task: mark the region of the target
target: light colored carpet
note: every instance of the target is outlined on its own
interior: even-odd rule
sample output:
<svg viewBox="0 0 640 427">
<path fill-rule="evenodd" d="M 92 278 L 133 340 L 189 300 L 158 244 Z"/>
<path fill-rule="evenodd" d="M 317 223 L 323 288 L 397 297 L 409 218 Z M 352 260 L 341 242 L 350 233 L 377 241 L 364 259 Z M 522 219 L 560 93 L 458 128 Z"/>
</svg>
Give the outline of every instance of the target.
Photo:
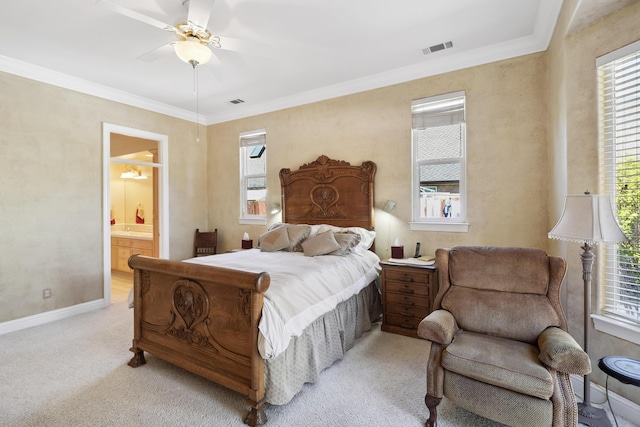
<svg viewBox="0 0 640 427">
<path fill-rule="evenodd" d="M 242 419 L 248 410 L 242 396 L 147 354 L 147 365 L 134 369 L 128 366 L 132 333 L 132 311 L 126 307 L 126 293 L 113 293 L 116 303 L 105 309 L 17 332 L 0 336 L 0 426 L 29 426 L 243 426 Z M 380 331 L 378 324 L 373 331 L 365 334 L 345 357 L 323 372 L 318 383 L 307 385 L 291 402 L 283 406 L 267 406 L 268 426 L 423 426 L 429 412 L 424 405 L 426 352 L 424 341 Z M 456 407 L 444 399 L 439 408 L 440 427 L 493 426 L 500 425 Z"/>
</svg>

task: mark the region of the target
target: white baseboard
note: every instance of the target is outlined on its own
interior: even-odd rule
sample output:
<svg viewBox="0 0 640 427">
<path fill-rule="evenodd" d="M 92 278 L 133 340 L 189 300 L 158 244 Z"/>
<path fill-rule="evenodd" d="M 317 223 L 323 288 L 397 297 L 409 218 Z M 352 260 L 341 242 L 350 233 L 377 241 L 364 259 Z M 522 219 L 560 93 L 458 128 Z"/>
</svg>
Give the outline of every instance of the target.
<svg viewBox="0 0 640 427">
<path fill-rule="evenodd" d="M 616 417 L 621 417 L 629 421 L 635 422 L 640 419 L 640 405 L 637 404 L 609 390 L 608 393 L 608 397 L 613 411 Z M 605 402 L 607 397 L 605 388 L 592 382 L 590 390 L 591 394 L 591 403 L 598 404 Z M 571 379 L 574 391 L 577 395 L 582 396 L 584 393 L 584 377 L 575 375 L 571 375 Z M 619 381 L 614 378 L 609 378 L 609 382 L 614 381 Z M 636 388 L 632 385 L 624 385 L 626 386 Z"/>
<path fill-rule="evenodd" d="M 5 322 L 0 323 L 0 335 L 5 334 L 40 325 L 63 319 L 77 315 L 104 308 L 106 304 L 104 299 L 100 299 L 80 304 L 21 318 Z"/>
</svg>

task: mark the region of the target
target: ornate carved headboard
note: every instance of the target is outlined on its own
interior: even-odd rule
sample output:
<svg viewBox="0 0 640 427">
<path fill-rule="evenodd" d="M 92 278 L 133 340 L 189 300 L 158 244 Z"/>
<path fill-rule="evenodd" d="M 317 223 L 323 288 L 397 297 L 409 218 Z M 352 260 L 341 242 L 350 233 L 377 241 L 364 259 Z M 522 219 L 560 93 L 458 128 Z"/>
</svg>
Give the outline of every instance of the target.
<svg viewBox="0 0 640 427">
<path fill-rule="evenodd" d="M 365 161 L 359 166 L 351 166 L 349 162 L 331 159 L 322 154 L 318 159 L 310 163 L 300 166 L 298 170 L 292 171 L 287 168 L 281 169 L 280 173 L 282 205 L 282 221 L 288 223 L 320 224 L 324 223 L 342 227 L 356 226 L 372 230 L 374 226 L 374 180 L 377 167 L 373 161 Z"/>
</svg>

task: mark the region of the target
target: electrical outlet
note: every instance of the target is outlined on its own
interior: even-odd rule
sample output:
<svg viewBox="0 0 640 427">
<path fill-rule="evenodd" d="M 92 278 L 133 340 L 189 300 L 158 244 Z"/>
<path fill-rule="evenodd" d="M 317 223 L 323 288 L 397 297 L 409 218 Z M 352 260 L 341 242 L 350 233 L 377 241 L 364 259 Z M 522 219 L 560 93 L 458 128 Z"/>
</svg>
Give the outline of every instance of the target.
<svg viewBox="0 0 640 427">
<path fill-rule="evenodd" d="M 51 297 L 52 295 L 51 288 L 46 288 L 44 289 L 43 290 L 43 299 L 46 299 Z"/>
</svg>

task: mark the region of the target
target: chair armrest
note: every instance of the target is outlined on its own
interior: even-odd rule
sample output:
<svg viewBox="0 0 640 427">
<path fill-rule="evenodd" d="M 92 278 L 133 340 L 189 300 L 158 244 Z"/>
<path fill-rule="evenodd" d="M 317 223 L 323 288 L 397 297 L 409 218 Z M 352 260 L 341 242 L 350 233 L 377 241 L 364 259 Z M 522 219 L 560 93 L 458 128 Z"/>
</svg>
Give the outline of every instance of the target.
<svg viewBox="0 0 640 427">
<path fill-rule="evenodd" d="M 591 373 L 591 364 L 589 356 L 582 349 L 570 334 L 557 327 L 550 327 L 541 333 L 538 339 L 538 344 L 540 352 L 539 359 L 547 366 L 561 372 L 573 374 L 585 375 Z"/>
<path fill-rule="evenodd" d="M 445 310 L 440 309 L 432 312 L 421 321 L 418 327 L 418 336 L 427 340 L 438 343 L 444 346 L 450 344 L 458 329 L 456 322 L 452 314 Z"/>
</svg>

